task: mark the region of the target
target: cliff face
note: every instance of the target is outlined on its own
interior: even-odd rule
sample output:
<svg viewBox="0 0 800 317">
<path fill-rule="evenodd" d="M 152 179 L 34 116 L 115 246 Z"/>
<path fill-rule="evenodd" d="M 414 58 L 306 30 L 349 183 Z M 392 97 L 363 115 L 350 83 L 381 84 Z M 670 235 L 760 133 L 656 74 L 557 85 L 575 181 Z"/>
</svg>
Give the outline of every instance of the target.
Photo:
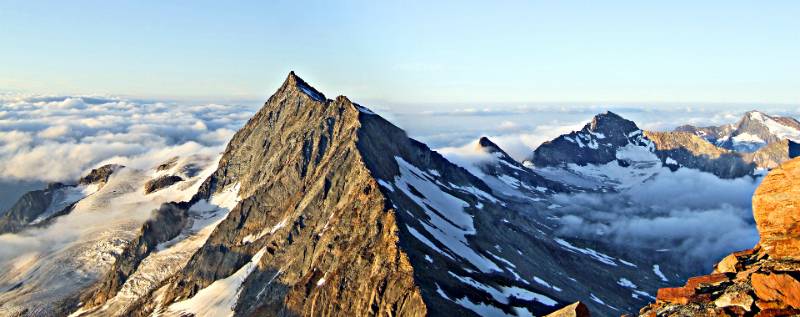
<svg viewBox="0 0 800 317">
<path fill-rule="evenodd" d="M 789 260 L 800 261 L 800 187 L 797 182 L 800 178 L 800 159 L 795 159 L 782 164 L 779 168 L 773 169 L 761 184 L 755 193 L 753 199 L 754 217 L 761 237 L 759 245 L 770 258 L 778 260 Z"/>
<path fill-rule="evenodd" d="M 717 264 L 712 274 L 689 279 L 685 286 L 681 287 L 659 289 L 656 303 L 643 308 L 640 312 L 640 316 L 791 316 L 800 314 L 800 207 L 800 186 L 796 181 L 800 175 L 800 159 L 793 159 L 772 170 L 759 187 L 753 198 L 754 215 L 761 238 L 758 244 L 753 249 L 732 253 Z"/>
</svg>

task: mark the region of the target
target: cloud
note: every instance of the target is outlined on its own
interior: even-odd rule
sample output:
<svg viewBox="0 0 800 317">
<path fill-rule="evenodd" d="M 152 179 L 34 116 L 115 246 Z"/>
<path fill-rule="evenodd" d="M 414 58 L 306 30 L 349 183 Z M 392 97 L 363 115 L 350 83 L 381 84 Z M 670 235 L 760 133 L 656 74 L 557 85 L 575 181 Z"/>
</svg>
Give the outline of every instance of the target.
<svg viewBox="0 0 800 317">
<path fill-rule="evenodd" d="M 532 129 L 525 131 L 521 131 L 514 133 L 500 133 L 493 135 L 489 135 L 489 138 L 515 159 L 521 161 L 529 157 L 533 151 L 535 149 L 544 142 L 549 141 L 561 135 L 574 131 L 579 130 L 584 126 L 586 122 L 580 122 L 576 123 L 556 124 L 545 124 L 539 125 Z"/>
<path fill-rule="evenodd" d="M 498 158 L 494 155 L 486 151 L 478 144 L 478 139 L 459 147 L 445 147 L 436 150 L 450 161 L 465 168 L 471 173 L 479 177 L 483 177 L 484 175 L 478 167 L 481 164 L 492 162 Z"/>
<path fill-rule="evenodd" d="M 167 155 L 220 152 L 231 136 L 255 113 L 259 105 L 248 106 L 212 104 L 199 105 L 129 100 L 120 98 L 87 96 L 0 96 L 0 180 L 19 181 L 72 182 L 92 168 L 108 162 L 136 165 L 144 165 L 152 161 L 149 157 L 160 157 Z"/>
<path fill-rule="evenodd" d="M 675 259 L 697 273 L 703 273 L 724 256 L 733 251 L 752 248 L 758 240 L 758 233 L 755 227 L 749 200 L 761 180 L 748 177 L 730 180 L 718 178 L 711 174 L 688 169 L 680 169 L 674 173 L 666 171 L 643 183 L 621 193 L 589 194 L 584 193 L 556 196 L 556 202 L 563 206 L 554 212 L 560 219 L 561 226 L 558 230 L 559 235 L 580 237 L 609 242 L 622 248 L 641 247 L 652 250 L 670 249 L 670 253 Z"/>
</svg>

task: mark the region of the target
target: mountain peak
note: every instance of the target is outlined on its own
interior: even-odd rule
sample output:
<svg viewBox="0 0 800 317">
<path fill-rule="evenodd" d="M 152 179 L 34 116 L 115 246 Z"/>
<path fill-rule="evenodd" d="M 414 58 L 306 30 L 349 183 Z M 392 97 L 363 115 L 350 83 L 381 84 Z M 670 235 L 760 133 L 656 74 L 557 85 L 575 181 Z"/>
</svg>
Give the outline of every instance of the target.
<svg viewBox="0 0 800 317">
<path fill-rule="evenodd" d="M 314 88 L 309 84 L 297 75 L 294 71 L 290 71 L 286 79 L 281 87 L 281 90 L 296 90 L 301 92 L 307 95 L 311 98 L 315 100 L 320 102 L 324 102 L 327 100 L 324 94 L 320 92 Z"/>
<path fill-rule="evenodd" d="M 611 111 L 607 111 L 593 117 L 592 121 L 588 125 L 590 130 L 595 131 L 599 131 L 611 129 L 617 129 L 621 128 L 627 131 L 631 131 L 638 130 L 638 128 L 634 122 L 626 119 Z"/>
<path fill-rule="evenodd" d="M 550 166 L 568 163 L 576 163 L 580 165 L 590 164 L 604 164 L 617 159 L 616 154 L 617 149 L 631 144 L 647 146 L 647 140 L 643 139 L 641 131 L 634 122 L 626 119 L 610 111 L 606 111 L 593 117 L 590 123 L 586 124 L 582 130 L 563 135 L 553 140 L 544 143 L 535 150 L 530 160 L 536 166 Z"/>
<path fill-rule="evenodd" d="M 601 117 L 602 118 L 625 119 L 619 115 L 611 111 L 608 110 L 595 116 L 595 118 Z"/>
<path fill-rule="evenodd" d="M 752 120 L 763 121 L 766 119 L 764 118 L 769 118 L 769 116 L 762 112 L 757 110 L 750 110 L 745 113 L 742 120 L 748 120 L 746 119 Z"/>
</svg>

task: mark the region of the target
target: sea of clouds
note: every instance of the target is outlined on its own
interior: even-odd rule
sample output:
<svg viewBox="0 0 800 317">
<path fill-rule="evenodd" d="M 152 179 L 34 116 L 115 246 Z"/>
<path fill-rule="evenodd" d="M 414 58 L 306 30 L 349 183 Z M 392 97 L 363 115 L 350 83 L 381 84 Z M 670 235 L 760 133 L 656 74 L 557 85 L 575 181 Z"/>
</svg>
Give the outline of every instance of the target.
<svg viewBox="0 0 800 317">
<path fill-rule="evenodd" d="M 0 180 L 9 183 L 16 181 L 73 182 L 92 168 L 108 163 L 115 163 L 137 168 L 148 168 L 177 154 L 183 155 L 220 152 L 230 138 L 257 110 L 257 105 L 189 104 L 126 99 L 113 97 L 63 96 L 7 96 L 0 96 Z"/>
<path fill-rule="evenodd" d="M 663 250 L 662 255 L 683 264 L 685 270 L 694 274 L 705 274 L 723 257 L 731 252 L 752 248 L 759 239 L 751 208 L 751 197 L 763 177 L 744 177 L 736 179 L 721 179 L 712 174 L 684 168 L 672 172 L 664 167 L 665 171 L 638 185 L 619 193 L 585 193 L 556 195 L 555 202 L 562 206 L 554 211 L 561 225 L 556 232 L 559 236 L 584 238 L 596 241 L 606 241 L 623 249 L 640 248 L 651 250 Z"/>
</svg>

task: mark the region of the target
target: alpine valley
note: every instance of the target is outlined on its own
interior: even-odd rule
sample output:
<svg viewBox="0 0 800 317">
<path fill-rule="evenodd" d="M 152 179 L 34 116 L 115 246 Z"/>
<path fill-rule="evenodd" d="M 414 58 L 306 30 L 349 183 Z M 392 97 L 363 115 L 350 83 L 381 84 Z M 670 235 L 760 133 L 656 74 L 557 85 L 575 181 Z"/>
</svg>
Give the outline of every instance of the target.
<svg viewBox="0 0 800 317">
<path fill-rule="evenodd" d="M 264 105 L 233 137 L 221 156 L 180 155 L 145 170 L 116 165 L 99 166 L 73 183 L 55 183 L 22 196 L 11 208 L 0 215 L 0 316 L 539 316 L 615 316 L 640 313 L 644 316 L 736 315 L 772 311 L 797 312 L 800 301 L 778 285 L 799 285 L 795 261 L 800 235 L 779 235 L 786 223 L 793 222 L 787 232 L 797 233 L 798 210 L 774 198 L 797 169 L 778 167 L 796 153 L 800 121 L 749 111 L 739 122 L 717 127 L 682 126 L 673 131 L 647 131 L 613 112 L 600 113 L 581 129 L 558 137 L 532 150 L 525 160 L 517 161 L 485 136 L 455 151 L 434 151 L 377 114 L 341 95 L 331 100 L 292 72 Z M 689 277 L 710 274 L 717 295 L 706 295 Z M 750 206 L 750 197 L 771 169 L 781 175 L 770 175 L 758 192 L 756 219 Z M 724 308 L 731 300 L 748 300 L 747 309 Z M 763 235 L 757 249 L 724 256 L 755 246 L 760 229 Z M 773 212 L 786 222 L 770 220 Z M 729 302 L 719 303 L 722 291 Z"/>
</svg>

